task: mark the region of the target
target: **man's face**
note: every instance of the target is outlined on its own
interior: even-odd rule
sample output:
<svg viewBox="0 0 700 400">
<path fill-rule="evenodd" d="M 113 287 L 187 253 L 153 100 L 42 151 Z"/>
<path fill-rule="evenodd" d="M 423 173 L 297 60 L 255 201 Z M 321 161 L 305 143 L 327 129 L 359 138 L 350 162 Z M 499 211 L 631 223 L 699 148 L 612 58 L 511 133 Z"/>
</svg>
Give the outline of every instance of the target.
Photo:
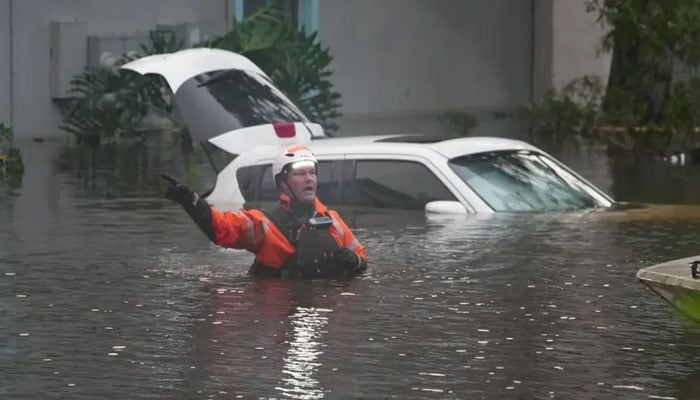
<svg viewBox="0 0 700 400">
<path fill-rule="evenodd" d="M 287 177 L 287 186 L 290 192 L 302 203 L 313 203 L 316 196 L 317 178 L 315 165 L 311 162 L 302 162 L 297 165 L 292 165 Z"/>
</svg>

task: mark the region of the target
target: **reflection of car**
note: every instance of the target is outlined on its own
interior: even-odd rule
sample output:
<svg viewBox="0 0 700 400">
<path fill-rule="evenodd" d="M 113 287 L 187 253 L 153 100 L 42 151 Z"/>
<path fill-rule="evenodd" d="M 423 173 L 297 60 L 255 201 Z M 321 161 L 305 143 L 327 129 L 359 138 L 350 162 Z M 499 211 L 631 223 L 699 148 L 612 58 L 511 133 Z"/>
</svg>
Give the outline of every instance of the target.
<svg viewBox="0 0 700 400">
<path fill-rule="evenodd" d="M 218 174 L 216 184 L 207 199 L 218 206 L 275 200 L 276 194 L 270 171 L 271 160 L 283 145 L 308 142 L 320 161 L 318 176 L 318 195 L 326 204 L 417 209 L 439 212 L 478 213 L 563 210 L 611 207 L 613 200 L 558 161 L 535 147 L 520 141 L 486 137 L 444 139 L 409 135 L 398 135 L 333 138 L 327 136 L 319 125 L 310 122 L 288 98 L 272 85 L 270 79 L 250 61 L 237 54 L 215 49 L 190 49 L 171 54 L 150 56 L 128 63 L 122 67 L 144 74 L 154 73 L 164 76 L 174 93 L 174 102 L 193 138 L 200 143 Z"/>
</svg>

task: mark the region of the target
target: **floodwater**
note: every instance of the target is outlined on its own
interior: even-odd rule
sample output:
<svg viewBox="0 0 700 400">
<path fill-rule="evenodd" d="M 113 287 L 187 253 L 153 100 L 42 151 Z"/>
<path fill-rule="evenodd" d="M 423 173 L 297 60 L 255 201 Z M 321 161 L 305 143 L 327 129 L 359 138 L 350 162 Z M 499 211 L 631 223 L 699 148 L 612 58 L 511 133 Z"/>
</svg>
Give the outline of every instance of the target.
<svg viewBox="0 0 700 400">
<path fill-rule="evenodd" d="M 371 265 L 367 275 L 347 282 L 254 280 L 245 273 L 253 257 L 242 251 L 220 249 L 207 241 L 178 207 L 163 199 L 159 172 L 167 170 L 200 188 L 213 180 L 206 164 L 157 149 L 108 151 L 93 156 L 47 142 L 26 144 L 23 148 L 27 168 L 21 188 L 0 191 L 0 399 L 500 399 L 541 398 L 690 399 L 700 397 L 700 325 L 689 322 L 634 278 L 636 269 L 666 260 L 700 254 L 700 215 L 640 219 L 583 214 L 446 218 L 408 212 L 349 214 L 345 217 L 367 249 Z M 618 198 L 641 201 L 700 203 L 697 167 L 649 166 L 646 175 L 630 166 L 610 165 L 606 186 Z M 605 174 L 593 170 L 580 172 L 596 177 Z"/>
</svg>

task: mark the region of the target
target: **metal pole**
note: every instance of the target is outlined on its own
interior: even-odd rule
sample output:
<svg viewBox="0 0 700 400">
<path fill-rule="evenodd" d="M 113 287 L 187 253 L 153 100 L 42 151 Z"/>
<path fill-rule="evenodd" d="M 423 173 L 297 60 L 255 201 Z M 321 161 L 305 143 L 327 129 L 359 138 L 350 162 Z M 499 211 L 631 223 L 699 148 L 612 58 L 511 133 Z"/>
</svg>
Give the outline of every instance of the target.
<svg viewBox="0 0 700 400">
<path fill-rule="evenodd" d="M 536 0 L 531 0 L 530 27 L 530 58 L 531 56 L 530 65 L 530 102 L 534 102 L 536 99 L 536 93 L 535 95 L 536 87 L 536 77 L 535 79 L 536 71 L 536 43 L 537 39 L 536 32 L 536 24 L 537 20 L 536 13 Z"/>
<path fill-rule="evenodd" d="M 10 76 L 9 89 L 10 111 L 10 124 L 14 126 L 14 70 L 13 66 L 14 60 L 14 21 L 13 8 L 13 0 L 9 0 L 9 54 L 9 72 Z"/>
<path fill-rule="evenodd" d="M 235 0 L 235 18 L 236 22 L 241 22 L 244 16 L 244 0 Z"/>
</svg>

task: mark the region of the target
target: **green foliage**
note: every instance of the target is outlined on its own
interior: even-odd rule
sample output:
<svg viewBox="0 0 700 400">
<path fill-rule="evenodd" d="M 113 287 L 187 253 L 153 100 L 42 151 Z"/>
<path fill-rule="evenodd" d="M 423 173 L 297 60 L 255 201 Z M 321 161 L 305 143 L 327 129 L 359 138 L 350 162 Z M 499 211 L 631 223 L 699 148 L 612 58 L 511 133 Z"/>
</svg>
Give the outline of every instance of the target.
<svg viewBox="0 0 700 400">
<path fill-rule="evenodd" d="M 603 49 L 612 52 L 612 65 L 604 107 L 607 122 L 628 125 L 666 124 L 669 117 L 667 108 L 674 94 L 673 77 L 684 67 L 687 75 L 694 76 L 700 61 L 700 1 L 674 0 L 665 1 L 643 0 L 587 0 L 587 11 L 595 13 L 607 29 L 603 42 Z"/>
<path fill-rule="evenodd" d="M 146 44 L 142 44 L 139 46 L 141 50 L 141 56 L 159 54 L 163 54 L 177 51 L 185 47 L 182 39 L 178 40 L 173 31 L 158 31 L 149 31 L 149 40 Z M 139 55 L 131 55 L 127 54 L 125 57 L 130 61 L 140 57 Z"/>
<path fill-rule="evenodd" d="M 321 46 L 315 32 L 310 34 L 303 29 L 298 31 L 269 1 L 265 6 L 235 25 L 233 29 L 223 35 L 212 38 L 203 43 L 202 46 L 224 49 L 238 53 L 248 58 L 268 74 L 276 86 L 294 102 L 311 121 L 319 123 L 329 132 L 338 129 L 334 120 L 342 115 L 340 111 L 340 94 L 335 91 L 329 80 L 332 72 L 329 68 L 332 58 L 329 49 Z"/>
<path fill-rule="evenodd" d="M 146 45 L 141 45 L 142 54 L 133 54 L 123 55 L 114 61 L 113 66 L 89 66 L 71 80 L 72 89 L 68 92 L 75 96 L 65 105 L 64 124 L 60 128 L 75 135 L 79 143 L 87 143 L 95 145 L 105 140 L 115 140 L 125 137 L 134 137 L 140 140 L 145 139 L 145 133 L 140 129 L 145 118 L 150 112 L 154 112 L 179 125 L 173 118 L 173 108 L 171 102 L 171 93 L 163 80 L 152 76 L 142 76 L 136 73 L 118 68 L 122 64 L 145 55 L 177 51 L 182 47 L 182 42 L 176 41 L 174 33 L 167 31 L 151 31 L 149 35 L 150 42 Z"/>
<path fill-rule="evenodd" d="M 673 88 L 673 94 L 669 100 L 666 110 L 666 113 L 669 124 L 678 130 L 694 130 L 700 127 L 700 79 L 695 77 L 683 82 L 677 82 Z"/>
<path fill-rule="evenodd" d="M 663 56 L 670 53 L 679 60 L 690 65 L 696 65 L 700 59 L 700 2 L 683 0 L 656 1 L 652 0 L 587 0 L 587 11 L 597 13 L 600 21 L 610 28 L 604 38 L 603 45 L 605 50 L 609 51 L 618 46 L 631 46 L 640 48 L 639 60 L 644 64 L 657 62 L 657 56 Z"/>
<path fill-rule="evenodd" d="M 517 117 L 529 135 L 529 141 L 542 146 L 560 148 L 574 139 L 583 138 L 590 138 L 600 118 L 601 104 L 604 91 L 602 83 L 598 78 L 585 76 L 571 81 L 561 91 L 551 90 L 541 99 L 519 110 Z"/>
<path fill-rule="evenodd" d="M 654 126 L 659 137 L 655 142 L 656 147 L 661 146 L 677 150 L 686 149 L 695 149 L 700 140 L 700 78 L 693 77 L 685 81 L 677 82 L 672 86 L 671 93 L 664 111 L 664 118 L 661 124 Z"/>
<path fill-rule="evenodd" d="M 572 81 L 560 91 L 551 91 L 541 100 L 521 109 L 518 115 L 521 122 L 530 136 L 529 140 L 543 147 L 553 147 L 558 149 L 579 139 L 606 144 L 617 149 L 646 153 L 654 153 L 670 149 L 694 149 L 700 138 L 700 113 L 700 79 L 693 78 L 685 82 L 678 82 L 673 86 L 662 122 L 642 124 L 630 113 L 627 120 L 618 118 L 612 120 L 604 114 L 602 107 L 604 89 L 601 82 L 596 78 L 584 77 Z"/>
<path fill-rule="evenodd" d="M 13 147 L 13 135 L 11 126 L 0 122 L 0 180 L 6 181 L 9 186 L 13 188 L 20 186 L 24 171 L 24 166 L 19 149 Z"/>
<path fill-rule="evenodd" d="M 454 111 L 450 112 L 446 112 L 440 116 L 440 120 L 447 125 L 447 127 L 459 136 L 467 136 L 471 135 L 474 129 L 478 127 L 479 124 L 478 119 L 474 114 L 466 112 L 457 112 Z"/>
</svg>

